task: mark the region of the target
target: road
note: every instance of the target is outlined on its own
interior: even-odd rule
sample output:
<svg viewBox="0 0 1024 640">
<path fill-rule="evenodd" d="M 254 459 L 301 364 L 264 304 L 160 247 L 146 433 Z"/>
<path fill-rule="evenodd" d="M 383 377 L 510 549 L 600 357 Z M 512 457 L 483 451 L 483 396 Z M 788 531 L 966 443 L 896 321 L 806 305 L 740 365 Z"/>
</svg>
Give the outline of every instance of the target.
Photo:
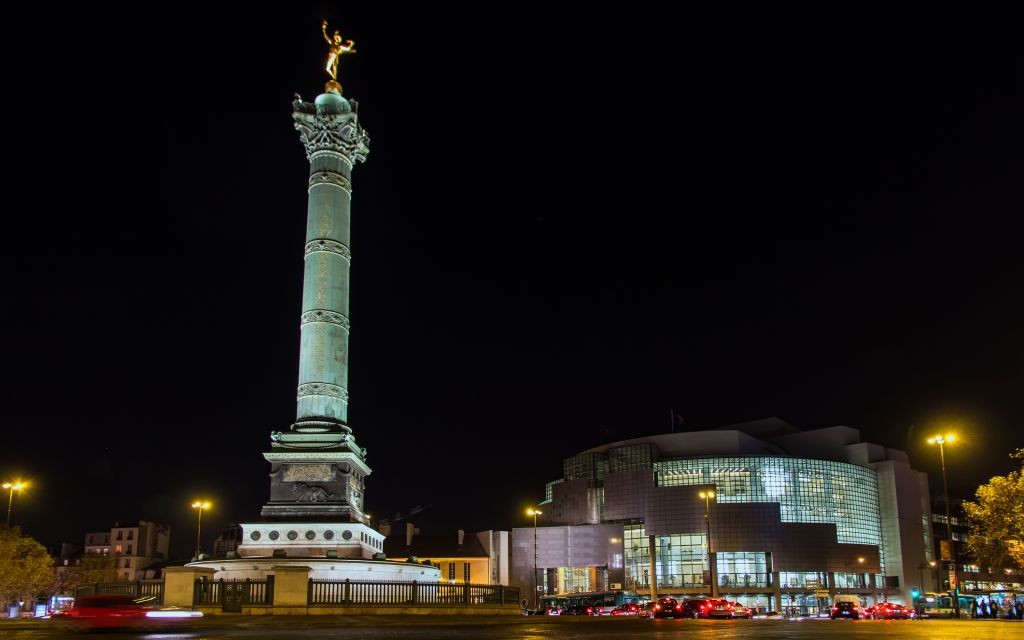
<svg viewBox="0 0 1024 640">
<path fill-rule="evenodd" d="M 319 640 L 477 640 L 619 640 L 623 639 L 664 640 L 760 640 L 865 640 L 874 638 L 892 640 L 1019 640 L 1024 637 L 1024 623 L 1010 621 L 940 620 L 912 621 L 836 621 L 809 619 L 795 621 L 762 619 L 729 621 L 620 619 L 616 618 L 512 618 L 368 616 L 330 617 L 267 616 L 238 618 L 209 617 L 193 628 L 158 633 L 94 632 L 85 635 L 91 640 L 145 638 L 152 640 L 280 640 L 290 639 Z M 7 640 L 45 640 L 75 637 L 45 620 L 29 625 L 0 622 L 0 635 Z"/>
</svg>

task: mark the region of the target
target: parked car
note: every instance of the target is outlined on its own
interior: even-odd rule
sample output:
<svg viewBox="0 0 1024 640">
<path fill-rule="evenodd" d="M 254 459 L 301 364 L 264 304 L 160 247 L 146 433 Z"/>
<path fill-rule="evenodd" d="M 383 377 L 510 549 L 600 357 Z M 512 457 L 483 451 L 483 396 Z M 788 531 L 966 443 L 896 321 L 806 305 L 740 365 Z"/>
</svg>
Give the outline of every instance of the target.
<svg viewBox="0 0 1024 640">
<path fill-rule="evenodd" d="M 63 625 L 78 629 L 134 628 L 143 629 L 154 629 L 185 622 L 204 616 L 201 612 L 171 607 L 156 606 L 151 599 L 135 599 L 129 596 L 107 595 L 79 597 L 72 608 L 54 613 L 52 619 Z"/>
<path fill-rule="evenodd" d="M 654 606 L 653 615 L 654 618 L 683 618 L 683 604 L 672 598 L 660 598 Z"/>
</svg>

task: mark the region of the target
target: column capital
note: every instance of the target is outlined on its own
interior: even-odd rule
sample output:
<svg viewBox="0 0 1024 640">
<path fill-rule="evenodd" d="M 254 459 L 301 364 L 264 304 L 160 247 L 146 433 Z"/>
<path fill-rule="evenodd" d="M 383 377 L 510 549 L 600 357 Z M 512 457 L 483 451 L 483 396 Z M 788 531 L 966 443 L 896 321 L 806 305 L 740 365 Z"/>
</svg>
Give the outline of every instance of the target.
<svg viewBox="0 0 1024 640">
<path fill-rule="evenodd" d="M 297 100 L 293 103 L 293 112 L 294 126 L 299 132 L 308 160 L 321 153 L 336 154 L 344 158 L 350 166 L 359 161 L 365 161 L 369 150 L 369 137 L 359 124 L 357 112 L 357 103 L 335 94 L 321 94 L 314 104 Z"/>
</svg>

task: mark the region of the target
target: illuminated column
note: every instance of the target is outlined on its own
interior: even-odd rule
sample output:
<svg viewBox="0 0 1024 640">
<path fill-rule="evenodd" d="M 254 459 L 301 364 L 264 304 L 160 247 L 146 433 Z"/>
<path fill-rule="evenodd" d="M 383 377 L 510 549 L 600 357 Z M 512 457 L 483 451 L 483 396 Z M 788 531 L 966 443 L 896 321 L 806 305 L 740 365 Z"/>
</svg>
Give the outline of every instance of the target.
<svg viewBox="0 0 1024 640">
<path fill-rule="evenodd" d="M 301 331 L 296 423 L 291 430 L 299 432 L 350 431 L 347 425 L 348 379 L 349 301 L 351 175 L 354 163 L 365 160 L 368 150 L 368 137 L 359 125 L 355 103 L 347 100 L 337 93 L 327 92 L 317 97 L 315 104 L 296 101 L 293 106 L 293 117 L 310 161 L 302 309 L 300 323 Z"/>
<path fill-rule="evenodd" d="M 367 522 L 363 512 L 364 482 L 371 472 L 365 461 L 365 450 L 358 446 L 347 422 L 348 382 L 350 231 L 351 176 L 354 164 L 367 158 L 369 140 L 358 121 L 356 102 L 343 97 L 336 83 L 328 83 L 328 89 L 313 102 L 293 101 L 293 118 L 310 164 L 307 207 L 302 306 L 300 317 L 300 346 L 296 420 L 287 431 L 271 433 L 272 451 L 263 455 L 271 464 L 271 498 L 260 514 L 267 520 Z"/>
</svg>

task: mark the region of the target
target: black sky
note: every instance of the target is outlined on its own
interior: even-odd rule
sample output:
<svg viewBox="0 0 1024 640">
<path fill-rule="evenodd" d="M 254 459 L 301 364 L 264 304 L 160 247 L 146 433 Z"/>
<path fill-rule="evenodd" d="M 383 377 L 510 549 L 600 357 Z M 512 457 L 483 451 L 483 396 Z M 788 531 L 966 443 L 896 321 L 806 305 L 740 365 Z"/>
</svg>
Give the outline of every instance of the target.
<svg viewBox="0 0 1024 640">
<path fill-rule="evenodd" d="M 1010 468 L 1009 450 L 1024 445 L 1024 313 L 1021 212 L 1021 43 L 1010 11 L 973 4 L 895 9 L 885 5 L 647 9 L 582 5 L 577 12 L 535 4 L 399 8 L 336 3 L 273 9 L 149 8 L 146 13 L 25 15 L 6 43 L 6 336 L 0 475 L 30 477 L 34 489 L 15 499 L 14 521 L 47 544 L 74 541 L 117 520 L 148 518 L 172 524 L 175 556 L 186 557 L 195 533 L 190 498 L 208 495 L 216 506 L 203 522 L 211 537 L 229 521 L 252 521 L 267 497 L 267 436 L 294 419 L 307 164 L 290 116 L 292 93 L 312 99 L 324 84 L 321 16 L 357 42 L 358 55 L 343 57 L 340 77 L 372 139 L 369 161 L 354 172 L 350 420 L 375 472 L 367 486 L 367 507 L 377 518 L 431 503 L 414 521 L 433 530 L 527 525 L 523 511 L 561 471 L 561 458 L 603 442 L 664 432 L 673 407 L 693 430 L 775 415 L 805 429 L 843 424 L 861 429 L 866 439 L 904 450 L 938 487 L 937 454 L 920 443 L 931 427 L 957 423 L 965 441 L 948 459 L 954 493 Z"/>
</svg>

